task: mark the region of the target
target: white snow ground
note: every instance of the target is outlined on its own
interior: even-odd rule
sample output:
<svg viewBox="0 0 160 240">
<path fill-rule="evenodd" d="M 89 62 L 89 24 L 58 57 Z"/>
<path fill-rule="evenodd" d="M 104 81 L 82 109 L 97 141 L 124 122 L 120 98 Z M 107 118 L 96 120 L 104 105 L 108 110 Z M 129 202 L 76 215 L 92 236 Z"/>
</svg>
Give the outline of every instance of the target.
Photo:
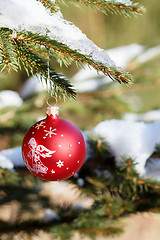
<svg viewBox="0 0 160 240">
<path fill-rule="evenodd" d="M 114 120 L 108 120 L 101 122 L 93 129 L 93 133 L 98 136 L 103 138 L 106 143 L 108 143 L 110 147 L 113 152 L 113 154 L 116 158 L 116 163 L 119 167 L 124 157 L 130 157 L 134 159 L 136 164 L 137 162 L 136 168 L 137 172 L 142 175 L 145 175 L 145 165 L 147 160 L 151 155 L 154 151 L 156 145 L 160 143 L 160 121 L 152 123 L 137 122 L 122 120 L 118 120 L 112 119 Z"/>
<path fill-rule="evenodd" d="M 11 169 L 15 167 L 23 167 L 25 166 L 22 156 L 22 151 L 21 146 L 18 146 L 18 147 L 2 150 L 0 153 L 0 167 L 7 168 L 7 169 Z M 6 164 L 5 166 L 4 159 L 6 160 Z"/>
<path fill-rule="evenodd" d="M 20 92 L 20 96 L 24 99 L 25 99 L 31 96 L 36 93 L 40 92 L 45 91 L 47 90 L 47 86 L 44 79 L 42 77 L 42 82 L 41 79 L 40 75 L 35 75 L 27 79 L 22 88 Z"/>
<path fill-rule="evenodd" d="M 0 92 L 0 108 L 2 108 L 10 106 L 16 106 L 18 107 L 22 105 L 23 101 L 22 99 L 17 92 L 10 90 L 4 90 Z"/>
<path fill-rule="evenodd" d="M 156 109 L 158 110 L 152 110 L 142 114 L 130 113 L 124 113 L 122 116 L 122 117 L 124 120 L 139 121 L 143 121 L 147 122 L 152 121 L 156 121 L 160 120 L 160 109 Z"/>
</svg>

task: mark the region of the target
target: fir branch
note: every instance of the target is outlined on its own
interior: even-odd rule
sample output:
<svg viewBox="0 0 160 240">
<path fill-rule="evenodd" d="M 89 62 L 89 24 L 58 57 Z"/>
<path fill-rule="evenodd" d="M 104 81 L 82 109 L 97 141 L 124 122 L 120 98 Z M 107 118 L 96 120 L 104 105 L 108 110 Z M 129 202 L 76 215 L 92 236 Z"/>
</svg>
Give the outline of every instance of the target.
<svg viewBox="0 0 160 240">
<path fill-rule="evenodd" d="M 104 195 L 100 196 L 98 200 L 96 200 L 93 206 L 94 210 L 96 211 L 98 216 L 101 217 L 108 217 L 111 219 L 115 219 L 126 214 L 134 211 L 134 206 L 132 202 L 128 201 L 128 199 L 122 199 L 119 197 L 115 197 L 109 196 L 111 197 L 106 197 L 106 194 L 102 194 Z"/>
<path fill-rule="evenodd" d="M 6 184 L 17 185 L 19 183 L 20 179 L 18 175 L 15 171 L 11 171 L 7 169 L 1 168 L 0 166 L 0 186 L 2 187 L 4 184 L 6 187 Z"/>
<path fill-rule="evenodd" d="M 130 180 L 137 184 L 138 184 L 145 187 L 154 189 L 155 190 L 160 190 L 160 183 L 154 181 L 150 179 L 145 180 L 147 179 L 140 179 L 139 177 L 139 179 L 135 177 L 135 178 L 128 179 Z"/>
<path fill-rule="evenodd" d="M 42 3 L 45 8 L 50 10 L 52 12 L 50 13 L 54 13 L 58 11 L 59 11 L 59 6 L 54 2 L 56 1 L 44 0 L 36 0 Z"/>
<path fill-rule="evenodd" d="M 0 64 L 3 64 L 4 68 L 3 67 L 1 71 L 3 71 L 5 67 L 9 68 L 10 71 L 11 67 L 13 69 L 16 71 L 18 70 L 17 53 L 16 55 L 15 46 L 13 43 L 13 42 L 10 37 L 11 31 L 9 29 L 1 28 L 0 31 Z"/>
<path fill-rule="evenodd" d="M 40 46 L 44 46 L 52 50 L 51 53 L 52 55 L 53 51 L 57 53 L 58 60 L 59 59 L 66 64 L 70 64 L 73 61 L 75 61 L 82 64 L 87 64 L 95 69 L 104 73 L 104 74 L 109 76 L 112 80 L 116 80 L 120 83 L 124 83 L 128 85 L 131 85 L 133 81 L 131 76 L 128 72 L 111 67 L 105 65 L 99 62 L 97 62 L 88 56 L 86 56 L 82 54 L 75 50 L 70 49 L 68 46 L 55 40 L 52 40 L 46 36 L 43 36 L 39 34 L 34 34 L 30 32 L 26 33 L 21 33 L 17 34 L 17 38 L 19 41 L 26 42 L 26 44 L 31 43 L 35 45 L 37 44 Z"/>
<path fill-rule="evenodd" d="M 72 227 L 81 234 L 85 234 L 84 233 L 90 236 L 91 237 L 95 237 L 95 235 L 100 235 L 98 234 L 106 235 L 106 236 L 110 235 L 114 236 L 114 235 L 122 233 L 122 231 L 121 227 L 116 227 L 112 221 L 107 221 L 107 218 L 108 216 L 101 214 L 103 210 L 101 208 L 101 203 L 99 200 L 99 204 L 97 206 L 93 205 L 91 209 L 86 211 L 87 212 L 81 212 L 78 216 L 78 217 L 73 220 Z"/>
<path fill-rule="evenodd" d="M 154 158 L 155 156 L 159 158 L 160 158 L 160 145 L 158 143 L 155 148 L 155 150 L 153 154 Z"/>
<path fill-rule="evenodd" d="M 148 192 L 153 193 L 154 191 L 157 195 L 158 194 L 160 193 L 160 184 L 158 181 L 151 179 L 146 179 L 138 175 L 135 170 L 135 164 L 133 160 L 131 159 L 127 160 L 126 159 L 126 164 L 125 162 L 121 169 L 117 170 L 119 169 L 116 170 L 117 177 L 118 175 L 120 177 L 119 181 L 119 185 L 118 189 L 119 193 L 123 198 L 126 197 L 131 198 L 134 196 L 135 199 L 140 197 L 140 193 L 142 197 L 144 195 Z M 127 195 L 126 192 L 126 191 L 128 191 Z"/>
<path fill-rule="evenodd" d="M 34 71 L 40 74 L 46 81 L 46 85 L 48 81 L 48 68 L 49 70 L 50 76 L 50 80 L 54 83 L 50 85 L 52 92 L 56 97 L 62 95 L 64 98 L 65 96 L 65 95 L 69 97 L 75 98 L 76 93 L 75 92 L 72 86 L 69 82 L 62 74 L 55 72 L 55 71 L 52 67 L 47 64 L 46 60 L 42 58 L 37 54 L 32 51 L 28 48 L 26 48 L 26 45 L 22 42 L 16 40 L 14 41 L 15 43 L 17 52 L 19 59 L 23 64 L 27 72 L 29 72 L 29 69 L 32 74 L 34 73 Z"/>
<path fill-rule="evenodd" d="M 134 183 L 140 186 L 144 186 L 144 188 L 147 187 L 146 190 L 149 188 L 155 189 L 156 190 L 160 190 L 160 183 L 154 180 L 150 179 L 145 179 L 141 177 L 136 173 L 135 168 L 135 164 L 133 160 L 134 159 L 126 159 L 126 160 L 123 167 L 121 169 L 120 168 L 119 175 L 123 176 L 121 175 L 125 176 L 125 179 Z"/>
<path fill-rule="evenodd" d="M 132 14 L 132 15 L 143 14 L 145 11 L 144 7 L 139 4 L 140 3 L 135 3 L 127 4 L 114 1 L 96 0 L 98 1 L 92 0 L 67 0 L 67 1 L 77 5 L 78 4 L 83 4 L 99 10 L 106 14 L 109 12 L 116 14 L 120 14 L 123 15 L 128 16 Z M 63 2 L 62 0 L 59 1 Z"/>
<path fill-rule="evenodd" d="M 84 228 L 78 229 L 80 233 L 81 231 L 81 233 L 96 234 L 110 235 L 123 233 L 122 232 L 122 230 L 118 228 L 112 227 L 112 228 L 110 227 L 105 229 L 91 228 Z"/>
</svg>

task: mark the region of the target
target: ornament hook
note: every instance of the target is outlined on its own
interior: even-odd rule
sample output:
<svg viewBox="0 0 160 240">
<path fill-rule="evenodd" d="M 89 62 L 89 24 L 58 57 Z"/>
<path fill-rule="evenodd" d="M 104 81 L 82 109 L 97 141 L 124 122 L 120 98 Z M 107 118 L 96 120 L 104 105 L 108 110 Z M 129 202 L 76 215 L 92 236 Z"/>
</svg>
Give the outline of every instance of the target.
<svg viewBox="0 0 160 240">
<path fill-rule="evenodd" d="M 50 96 L 46 101 L 46 102 L 48 106 L 46 110 L 46 114 L 50 116 L 50 115 L 54 115 L 53 116 L 55 119 L 59 114 L 59 107 L 55 106 L 57 105 L 57 98 L 53 96 Z M 56 102 L 55 105 L 51 105 L 49 102 L 49 99 L 53 98 L 52 99 L 54 98 Z"/>
<path fill-rule="evenodd" d="M 49 108 L 50 107 L 56 107 L 58 101 L 56 97 L 52 96 L 50 96 L 46 101 L 46 102 Z M 49 101 L 50 99 L 54 99 L 56 101 L 54 105 L 50 104 Z"/>
</svg>

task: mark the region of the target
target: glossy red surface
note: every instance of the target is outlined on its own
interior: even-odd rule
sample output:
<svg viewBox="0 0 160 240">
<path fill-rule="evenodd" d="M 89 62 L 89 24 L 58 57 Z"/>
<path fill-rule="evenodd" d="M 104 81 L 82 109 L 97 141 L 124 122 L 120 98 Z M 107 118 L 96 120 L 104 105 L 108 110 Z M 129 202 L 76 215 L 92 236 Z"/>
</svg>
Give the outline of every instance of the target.
<svg viewBox="0 0 160 240">
<path fill-rule="evenodd" d="M 85 159 L 86 153 L 86 146 L 85 141 L 81 132 L 76 126 L 69 122 L 56 116 L 51 115 L 33 125 L 27 132 L 24 138 L 22 146 L 22 153 L 24 161 L 26 165 L 30 172 L 36 176 L 41 179 L 50 181 L 63 180 L 68 178 L 75 174 L 81 167 Z"/>
</svg>

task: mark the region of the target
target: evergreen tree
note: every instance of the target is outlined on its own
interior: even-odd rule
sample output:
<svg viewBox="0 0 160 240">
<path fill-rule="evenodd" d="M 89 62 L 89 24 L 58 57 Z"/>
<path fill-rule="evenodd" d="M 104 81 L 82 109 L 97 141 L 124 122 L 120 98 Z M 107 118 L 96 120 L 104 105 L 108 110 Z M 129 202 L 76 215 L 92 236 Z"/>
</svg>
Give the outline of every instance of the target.
<svg viewBox="0 0 160 240">
<path fill-rule="evenodd" d="M 16 71 L 23 65 L 28 74 L 37 72 L 47 80 L 49 71 L 50 87 L 54 95 L 75 97 L 75 91 L 67 79 L 63 75 L 58 73 L 50 66 L 48 66 L 48 61 L 52 59 L 56 60 L 62 65 L 68 66 L 74 60 L 78 66 L 82 66 L 85 63 L 99 71 L 100 71 L 121 83 L 129 84 L 132 82 L 130 74 L 118 69 L 103 50 L 99 48 L 92 42 L 77 28 L 65 20 L 64 20 L 59 8 L 58 1 L 39 1 L 30 1 L 26 3 L 21 2 L 21 3 L 7 1 L 6 4 L 1 3 L 1 27 L 0 35 L 1 40 L 0 51 L 2 70 L 10 71 L 12 69 Z M 130 1 L 68 1 L 74 4 L 83 4 L 89 7 L 95 8 L 105 13 L 112 12 L 110 13 L 122 14 L 126 16 L 142 14 L 144 10 L 141 6 Z M 17 6 L 17 10 L 13 15 L 12 8 L 16 9 Z M 18 11 L 22 11 L 21 18 L 18 15 Z M 42 17 L 37 19 L 37 13 Z"/>
<path fill-rule="evenodd" d="M 4 221 L 0 221 L 0 232 L 2 240 L 7 239 L 14 239 L 14 236 L 19 234 L 20 239 L 29 239 L 40 230 L 50 234 L 51 239 L 74 239 L 75 233 L 78 233 L 82 238 L 87 235 L 95 240 L 98 235 L 115 235 L 120 234 L 123 230 L 121 225 L 116 223 L 120 217 L 139 211 L 159 211 L 160 205 L 159 197 L 160 183 L 149 179 L 145 179 L 136 172 L 134 159 L 128 158 L 124 159 L 124 163 L 119 168 L 115 164 L 115 159 L 109 146 L 104 140 L 93 136 L 89 136 L 88 144 L 92 150 L 93 154 L 83 166 L 78 174 L 78 178 L 73 177 L 67 181 L 72 183 L 78 198 L 82 198 L 82 194 L 84 194 L 92 199 L 92 204 L 90 208 L 78 207 L 74 207 L 70 204 L 62 205 L 49 200 L 48 194 L 42 194 L 41 188 L 45 188 L 46 183 L 32 176 L 27 170 L 15 166 L 15 171 L 0 167 L 0 205 L 15 201 L 19 203 L 16 218 L 8 222 Z M 0 3 L 0 55 L 1 71 L 8 73 L 13 70 L 18 72 L 23 66 L 30 77 L 31 74 L 38 74 L 45 79 L 47 85 L 55 97 L 68 97 L 75 98 L 76 94 L 74 88 L 66 77 L 62 74 L 57 72 L 50 63 L 53 59 L 61 65 L 69 66 L 74 61 L 79 68 L 86 64 L 107 75 L 112 79 L 128 85 L 132 85 L 132 78 L 130 74 L 116 67 L 104 50 L 100 49 L 90 40 L 76 27 L 64 19 L 60 11 L 60 4 L 67 4 L 67 1 L 59 1 L 43 0 L 15 1 L 8 0 Z M 100 0 L 96 1 L 84 0 L 86 1 L 73 1 L 68 1 L 76 5 L 85 5 L 97 9 L 105 14 L 112 13 L 127 16 L 142 14 L 145 10 L 142 6 L 129 0 L 109 1 Z M 37 216 L 40 209 L 46 210 L 50 209 L 51 213 L 51 218 L 43 219 L 39 220 Z M 30 123 L 26 126 L 21 126 L 18 121 L 16 128 L 27 128 Z M 155 150 L 155 155 L 159 157 L 159 145 Z M 81 191 L 77 190 L 77 185 L 81 186 Z M 17 115 L 21 115 L 21 110 L 18 110 Z M 154 209 L 151 201 L 151 197 L 154 202 Z M 16 12 L 12 12 L 14 8 Z M 23 107 L 27 110 L 27 106 Z M 7 126 L 8 129 L 12 127 Z"/>
</svg>

